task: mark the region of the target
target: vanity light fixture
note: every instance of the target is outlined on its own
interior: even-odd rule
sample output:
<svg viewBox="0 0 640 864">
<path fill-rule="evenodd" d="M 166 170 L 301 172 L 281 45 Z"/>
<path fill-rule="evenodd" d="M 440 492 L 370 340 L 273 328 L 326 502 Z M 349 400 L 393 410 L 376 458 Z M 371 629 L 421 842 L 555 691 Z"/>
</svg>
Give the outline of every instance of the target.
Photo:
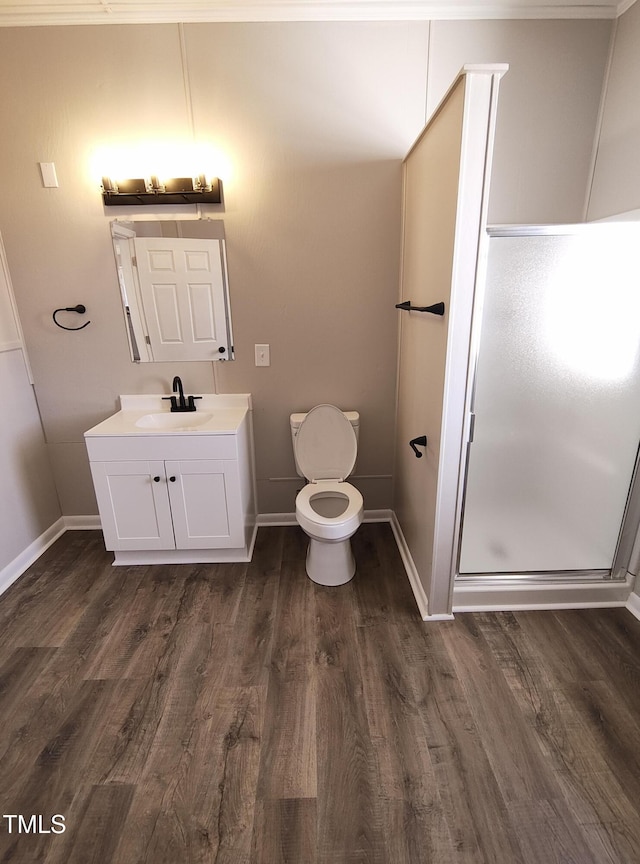
<svg viewBox="0 0 640 864">
<path fill-rule="evenodd" d="M 108 177 L 102 177 L 102 193 L 105 206 L 173 205 L 192 204 L 220 204 L 222 200 L 222 185 L 219 178 L 213 178 L 208 181 L 204 174 L 194 178 L 171 178 L 162 182 L 155 176 L 151 176 L 149 180 L 142 178 L 134 178 L 115 181 Z"/>
</svg>

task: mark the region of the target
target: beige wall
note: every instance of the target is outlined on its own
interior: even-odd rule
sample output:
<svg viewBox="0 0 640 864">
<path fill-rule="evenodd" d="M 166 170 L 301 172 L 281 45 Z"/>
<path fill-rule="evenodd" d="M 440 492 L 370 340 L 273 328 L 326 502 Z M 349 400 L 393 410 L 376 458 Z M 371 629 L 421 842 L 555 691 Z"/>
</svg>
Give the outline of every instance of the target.
<svg viewBox="0 0 640 864">
<path fill-rule="evenodd" d="M 272 25 L 257 27 L 235 26 L 224 30 L 212 50 L 210 29 L 186 28 L 186 40 L 196 128 L 206 137 L 214 137 L 222 127 L 237 165 L 237 182 L 228 187 L 228 204 L 225 216 L 237 361 L 219 370 L 224 391 L 250 391 L 254 395 L 259 507 L 262 512 L 291 512 L 299 482 L 268 479 L 294 476 L 288 415 L 326 401 L 361 412 L 361 436 L 356 475 L 380 478 L 357 481 L 370 508 L 390 506 L 396 355 L 396 303 L 400 226 L 400 160 L 424 122 L 424 108 L 428 25 Z M 253 344 L 271 344 L 271 367 L 255 368 Z M 211 111 L 212 81 L 216 92 Z"/>
<path fill-rule="evenodd" d="M 0 498 L 0 593 L 15 577 L 13 562 L 57 521 L 61 514 L 35 398 L 26 370 L 22 350 L 0 352 L 0 387 L 6 406 L 3 410 L 4 417 L 0 426 L 0 470 L 2 478 L 2 494 Z M 7 567 L 6 580 L 1 571 Z"/>
<path fill-rule="evenodd" d="M 435 105 L 462 63 L 508 62 L 511 68 L 501 83 L 489 211 L 489 223 L 568 223 L 583 220 L 587 181 L 612 26 L 611 21 L 485 21 L 433 22 L 431 42 L 429 108 Z"/>
<path fill-rule="evenodd" d="M 508 61 L 513 69 L 504 80 L 504 108 L 499 118 L 492 217 L 496 221 L 580 219 L 611 22 L 511 22 L 231 24 L 0 29 L 0 103 L 4 132 L 0 139 L 0 224 L 35 376 L 36 390 L 65 516 L 96 512 L 81 433 L 114 410 L 118 393 L 166 391 L 174 374 L 181 374 L 188 390 L 253 393 L 260 512 L 292 511 L 296 487 L 287 416 L 325 400 L 362 413 L 361 446 L 356 470 L 367 508 L 391 507 L 395 391 L 401 159 L 425 122 L 426 113 L 464 62 Z M 96 146 L 190 136 L 190 106 L 196 138 L 219 146 L 232 160 L 225 190 L 225 219 L 237 360 L 227 364 L 198 363 L 133 365 L 129 362 L 107 224 L 116 215 L 103 208 L 96 178 L 88 175 L 88 163 Z M 52 309 L 84 302 L 92 325 L 77 333 L 67 333 L 51 324 Z M 61 188 L 42 189 L 37 162 L 55 161 Z M 254 367 L 253 344 L 270 343 L 272 366 Z M 536 119 L 534 143 L 518 130 L 532 111 Z M 121 217 L 148 217 L 129 208 Z M 192 106 L 185 95 L 185 83 L 190 83 Z"/>
<path fill-rule="evenodd" d="M 640 209 L 640 79 L 640 3 L 637 2 L 618 19 L 616 28 L 614 46 L 598 145 L 594 176 L 587 218 L 591 220 Z"/>
<path fill-rule="evenodd" d="M 20 329 L 15 314 L 10 279 L 7 272 L 3 244 L 0 236 L 0 391 L 3 400 L 2 417 L 0 424 L 0 476 L 2 480 L 2 493 L 0 497 L 0 593 L 15 579 L 16 571 L 24 562 L 23 553 L 60 518 L 61 514 L 33 389 L 31 385 Z"/>
</svg>

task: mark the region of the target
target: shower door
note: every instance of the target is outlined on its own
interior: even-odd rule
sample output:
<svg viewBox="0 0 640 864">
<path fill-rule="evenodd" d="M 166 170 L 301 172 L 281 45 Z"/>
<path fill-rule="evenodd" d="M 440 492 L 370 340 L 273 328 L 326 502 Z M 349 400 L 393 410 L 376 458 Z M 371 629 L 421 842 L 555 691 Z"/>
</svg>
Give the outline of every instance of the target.
<svg viewBox="0 0 640 864">
<path fill-rule="evenodd" d="M 469 446 L 458 565 L 458 574 L 544 574 L 588 571 L 594 578 L 611 576 L 629 500 L 640 438 L 640 230 L 636 225 L 604 223 L 570 227 L 491 230 L 486 284 L 474 382 L 472 440 Z M 625 543 L 628 550 L 635 526 L 629 526 Z"/>
</svg>

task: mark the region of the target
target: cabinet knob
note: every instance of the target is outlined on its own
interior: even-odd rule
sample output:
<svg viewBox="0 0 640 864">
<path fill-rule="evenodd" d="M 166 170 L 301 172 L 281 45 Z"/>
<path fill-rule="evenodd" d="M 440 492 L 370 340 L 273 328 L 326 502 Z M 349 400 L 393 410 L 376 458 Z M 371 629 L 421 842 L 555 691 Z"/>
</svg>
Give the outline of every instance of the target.
<svg viewBox="0 0 640 864">
<path fill-rule="evenodd" d="M 176 481 L 176 477 L 174 476 L 170 476 L 169 478 L 170 482 L 174 482 Z"/>
<path fill-rule="evenodd" d="M 160 482 L 160 476 L 154 476 L 153 480 L 155 481 L 153 482 Z"/>
</svg>

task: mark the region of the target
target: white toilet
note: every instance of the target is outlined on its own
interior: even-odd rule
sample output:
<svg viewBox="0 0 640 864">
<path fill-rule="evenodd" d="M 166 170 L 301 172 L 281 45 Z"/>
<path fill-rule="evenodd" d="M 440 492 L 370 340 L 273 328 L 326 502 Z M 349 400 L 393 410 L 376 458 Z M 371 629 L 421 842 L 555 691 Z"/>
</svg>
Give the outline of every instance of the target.
<svg viewBox="0 0 640 864">
<path fill-rule="evenodd" d="M 296 520 L 310 538 L 306 562 L 307 575 L 315 582 L 322 585 L 333 586 L 344 584 L 351 580 L 355 572 L 355 561 L 352 553 L 350 539 L 363 521 L 363 501 L 361 493 L 353 486 L 345 481 L 353 469 L 356 460 L 359 428 L 359 412 L 342 412 L 333 405 L 321 404 L 306 413 L 291 414 L 290 420 L 292 439 L 297 473 L 310 481 L 296 496 Z"/>
</svg>

